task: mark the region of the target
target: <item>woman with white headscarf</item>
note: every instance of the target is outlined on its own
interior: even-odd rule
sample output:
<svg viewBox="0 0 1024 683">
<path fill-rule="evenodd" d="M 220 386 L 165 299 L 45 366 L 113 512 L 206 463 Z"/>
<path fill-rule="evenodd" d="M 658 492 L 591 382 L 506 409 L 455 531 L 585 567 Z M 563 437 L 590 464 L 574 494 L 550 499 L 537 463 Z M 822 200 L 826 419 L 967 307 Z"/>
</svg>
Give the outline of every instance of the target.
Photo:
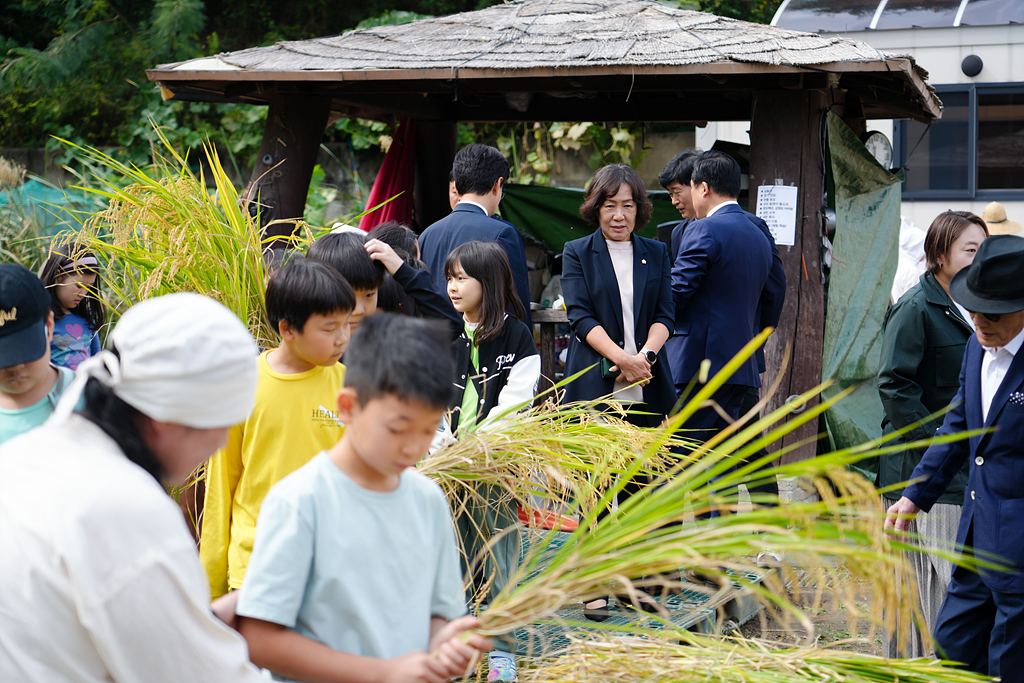
<svg viewBox="0 0 1024 683">
<path fill-rule="evenodd" d="M 225 307 L 201 295 L 180 293 L 144 301 L 126 312 L 110 336 L 111 348 L 84 362 L 49 422 L 0 446 L 0 681 L 92 682 L 109 681 L 253 683 L 265 680 L 250 663 L 244 639 L 212 615 L 208 587 L 194 544 L 178 508 L 160 484 L 180 483 L 224 442 L 228 427 L 245 419 L 252 407 L 256 383 L 256 346 L 242 323 Z M 84 389 L 85 403 L 80 413 L 71 413 Z"/>
</svg>

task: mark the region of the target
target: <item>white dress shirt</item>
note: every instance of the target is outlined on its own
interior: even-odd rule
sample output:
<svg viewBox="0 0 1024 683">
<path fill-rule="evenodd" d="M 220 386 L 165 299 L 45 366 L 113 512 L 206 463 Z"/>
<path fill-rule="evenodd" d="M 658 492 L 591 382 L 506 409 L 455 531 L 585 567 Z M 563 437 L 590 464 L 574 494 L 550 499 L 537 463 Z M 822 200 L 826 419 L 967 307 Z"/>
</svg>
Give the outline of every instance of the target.
<svg viewBox="0 0 1024 683">
<path fill-rule="evenodd" d="M 981 395 L 983 422 L 987 421 L 990 405 L 1014 358 L 1024 342 L 1024 329 L 1005 346 L 999 348 L 991 347 L 983 347 L 985 352 L 982 359 L 981 372 Z"/>
<path fill-rule="evenodd" d="M 733 204 L 738 206 L 738 201 L 734 200 L 727 200 L 717 205 L 709 210 L 706 217 L 710 217 L 715 213 L 721 208 L 728 205 Z"/>
<path fill-rule="evenodd" d="M 481 204 L 477 202 L 465 199 L 460 199 L 459 204 L 465 204 L 477 207 L 486 215 L 489 216 L 488 209 Z"/>
<path fill-rule="evenodd" d="M 606 242 L 619 288 L 623 319 L 624 342 L 623 349 L 630 356 L 636 355 L 638 351 L 635 340 L 635 331 L 633 305 L 634 284 L 633 279 L 633 244 L 631 240 L 622 242 L 610 241 Z M 639 403 L 643 401 L 643 391 L 641 386 L 637 385 L 629 386 L 617 382 L 614 397 L 624 403 Z"/>
</svg>

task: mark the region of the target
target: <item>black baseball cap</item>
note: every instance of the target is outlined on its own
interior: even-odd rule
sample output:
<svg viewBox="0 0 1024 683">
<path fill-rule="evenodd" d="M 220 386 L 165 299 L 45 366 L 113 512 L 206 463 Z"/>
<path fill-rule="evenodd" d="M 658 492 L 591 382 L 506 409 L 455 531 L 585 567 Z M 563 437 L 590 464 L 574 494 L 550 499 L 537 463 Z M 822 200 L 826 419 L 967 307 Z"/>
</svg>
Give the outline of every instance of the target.
<svg viewBox="0 0 1024 683">
<path fill-rule="evenodd" d="M 0 369 L 37 360 L 45 354 L 48 345 L 45 324 L 51 304 L 51 299 L 40 279 L 24 266 L 13 264 L 0 264 Z"/>
</svg>

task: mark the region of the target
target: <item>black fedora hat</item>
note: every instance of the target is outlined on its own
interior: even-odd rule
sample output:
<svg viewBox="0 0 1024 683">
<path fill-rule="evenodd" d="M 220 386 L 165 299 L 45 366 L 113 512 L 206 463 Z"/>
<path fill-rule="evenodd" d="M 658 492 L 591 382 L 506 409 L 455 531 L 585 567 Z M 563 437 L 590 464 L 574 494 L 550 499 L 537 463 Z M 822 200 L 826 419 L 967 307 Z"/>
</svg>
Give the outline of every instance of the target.
<svg viewBox="0 0 1024 683">
<path fill-rule="evenodd" d="M 1016 235 L 995 235 L 983 241 L 971 265 L 955 275 L 950 284 L 950 296 L 968 311 L 985 314 L 1006 314 L 1024 310 L 1024 239 Z"/>
</svg>

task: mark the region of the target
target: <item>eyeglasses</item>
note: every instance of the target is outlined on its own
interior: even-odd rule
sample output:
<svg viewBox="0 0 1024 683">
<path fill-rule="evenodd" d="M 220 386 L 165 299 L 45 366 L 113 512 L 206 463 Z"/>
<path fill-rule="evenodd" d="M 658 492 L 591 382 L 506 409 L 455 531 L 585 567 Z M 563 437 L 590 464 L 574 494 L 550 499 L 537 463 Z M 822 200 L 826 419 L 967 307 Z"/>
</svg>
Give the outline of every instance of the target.
<svg viewBox="0 0 1024 683">
<path fill-rule="evenodd" d="M 972 315 L 980 315 L 989 321 L 994 323 L 999 322 L 1002 314 L 990 314 L 980 313 L 972 311 L 967 311 Z"/>
</svg>

